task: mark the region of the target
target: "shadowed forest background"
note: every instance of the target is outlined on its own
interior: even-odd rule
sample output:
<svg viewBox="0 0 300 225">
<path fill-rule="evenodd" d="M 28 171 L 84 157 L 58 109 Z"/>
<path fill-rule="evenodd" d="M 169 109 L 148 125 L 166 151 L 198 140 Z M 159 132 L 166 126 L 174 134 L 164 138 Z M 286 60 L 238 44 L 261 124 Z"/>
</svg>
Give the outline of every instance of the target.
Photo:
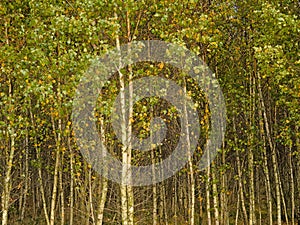
<svg viewBox="0 0 300 225">
<path fill-rule="evenodd" d="M 1 0 L 0 5 L 0 167 L 1 218 L 2 225 L 18 224 L 75 225 L 124 224 L 181 225 L 185 224 L 230 225 L 300 224 L 300 75 L 300 2 L 289 0 L 251 0 L 247 1 L 229 0 L 169 0 L 165 1 L 145 0 L 134 1 L 78 0 L 51 1 L 41 0 Z M 162 40 L 184 46 L 198 55 L 210 68 L 219 82 L 225 98 L 227 111 L 227 124 L 224 142 L 211 166 L 202 171 L 197 168 L 210 127 L 208 103 L 202 91 L 198 89 L 191 79 L 184 78 L 177 69 L 162 62 L 153 63 L 147 62 L 128 66 L 119 73 L 114 74 L 101 93 L 95 114 L 100 136 L 108 147 L 109 151 L 122 161 L 126 156 L 132 165 L 146 165 L 159 162 L 171 154 L 177 144 L 181 128 L 189 124 L 178 124 L 178 112 L 167 102 L 157 98 L 147 98 L 135 104 L 132 109 L 132 116 L 128 124 L 132 132 L 141 138 L 148 137 L 150 118 L 159 115 L 167 125 L 167 135 L 162 144 L 147 153 L 125 149 L 114 133 L 109 118 L 113 100 L 124 86 L 128 87 L 134 79 L 146 76 L 158 76 L 174 80 L 186 90 L 186 94 L 192 98 L 199 113 L 201 136 L 194 155 L 190 156 L 186 166 L 172 177 L 152 186 L 134 187 L 114 183 L 98 175 L 84 159 L 77 147 L 72 129 L 72 102 L 79 80 L 88 68 L 92 60 L 111 49 L 137 40 Z"/>
</svg>

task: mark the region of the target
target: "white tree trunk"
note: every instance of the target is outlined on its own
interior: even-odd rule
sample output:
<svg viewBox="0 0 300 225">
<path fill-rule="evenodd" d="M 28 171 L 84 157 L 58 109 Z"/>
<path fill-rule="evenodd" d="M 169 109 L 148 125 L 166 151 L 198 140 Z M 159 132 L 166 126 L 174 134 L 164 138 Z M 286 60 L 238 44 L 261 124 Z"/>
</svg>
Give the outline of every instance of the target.
<svg viewBox="0 0 300 225">
<path fill-rule="evenodd" d="M 211 173 L 212 179 L 212 183 L 213 199 L 214 214 L 215 220 L 215 225 L 219 225 L 219 220 L 220 222 L 219 215 L 219 207 L 218 194 L 217 183 L 216 174 L 215 169 L 216 171 L 216 166 L 217 165 L 213 164 Z"/>
<path fill-rule="evenodd" d="M 14 156 L 15 152 L 15 136 L 14 127 L 13 129 L 10 125 L 9 127 L 10 144 L 9 155 L 7 162 L 6 172 L 4 180 L 2 196 L 1 195 L 2 205 L 2 225 L 7 225 L 8 223 L 8 214 L 10 197 L 11 189 L 11 174 L 13 163 Z"/>
<path fill-rule="evenodd" d="M 74 162 L 74 158 L 73 151 L 71 145 L 71 138 L 69 134 L 68 139 L 68 147 L 70 154 L 70 212 L 69 219 L 70 225 L 73 225 L 74 219 L 74 178 L 74 165 L 73 167 Z"/>
<path fill-rule="evenodd" d="M 188 164 L 190 183 L 190 194 L 189 192 L 190 197 L 189 216 L 190 225 L 194 225 L 195 223 L 195 190 L 194 171 L 192 161 L 192 156 L 190 152 L 191 147 L 190 140 L 189 130 L 188 115 L 187 110 L 186 101 L 184 101 L 184 108 L 183 112 L 184 116 L 184 122 L 183 127 L 185 131 L 186 135 L 186 146 L 188 158 Z M 184 92 L 184 96 L 187 96 L 186 83 L 185 78 L 183 78 L 184 80 L 184 86 L 183 88 Z"/>
<path fill-rule="evenodd" d="M 107 196 L 108 188 L 108 181 L 106 177 L 107 176 L 108 168 L 102 168 L 104 169 L 104 173 L 100 181 L 101 181 L 101 186 L 100 184 L 101 191 L 101 195 L 99 205 L 97 220 L 97 225 L 101 225 L 103 224 L 104 216 L 104 212 L 105 204 Z M 100 122 L 100 132 L 101 142 L 104 143 L 105 143 L 105 133 L 103 120 L 101 117 Z M 104 154 L 102 155 L 103 159 L 105 159 L 106 155 Z"/>
<path fill-rule="evenodd" d="M 263 115 L 267 138 L 270 146 L 272 157 L 272 161 L 274 172 L 276 197 L 277 205 L 277 225 L 281 225 L 282 224 L 281 217 L 281 202 L 280 187 L 279 174 L 276 156 L 276 151 L 274 145 L 272 141 L 270 129 L 265 106 L 262 93 L 260 81 L 261 80 L 259 72 L 258 75 L 258 84 L 259 96 L 262 108 Z"/>
</svg>

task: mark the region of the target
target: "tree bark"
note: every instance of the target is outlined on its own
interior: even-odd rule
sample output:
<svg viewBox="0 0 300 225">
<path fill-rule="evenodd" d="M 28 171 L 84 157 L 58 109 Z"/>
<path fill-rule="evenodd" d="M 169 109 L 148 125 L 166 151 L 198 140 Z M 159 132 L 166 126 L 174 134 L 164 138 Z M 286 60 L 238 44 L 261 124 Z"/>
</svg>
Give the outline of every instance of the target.
<svg viewBox="0 0 300 225">
<path fill-rule="evenodd" d="M 253 128 L 255 125 L 254 115 L 255 113 L 255 89 L 256 81 L 255 83 L 255 78 L 252 73 L 250 76 L 250 94 L 249 92 L 250 98 L 250 104 L 251 110 L 250 108 L 249 125 L 250 132 L 249 130 L 248 145 L 248 161 L 249 181 L 249 225 L 254 225 L 256 224 L 255 211 L 255 198 L 254 177 L 254 156 L 253 152 L 254 138 L 254 132 Z"/>
<path fill-rule="evenodd" d="M 211 214 L 210 197 L 210 175 L 211 177 L 210 172 L 210 166 L 208 166 L 206 170 L 206 175 L 207 177 L 205 186 L 206 192 L 206 207 L 207 219 L 207 223 L 208 225 L 212 225 L 211 218 Z M 209 163 L 209 160 L 208 161 Z"/>
<path fill-rule="evenodd" d="M 25 177 L 24 194 L 23 192 L 24 196 L 22 206 L 20 219 L 22 222 L 25 216 L 25 212 L 27 203 L 27 198 L 29 187 L 29 142 L 28 127 L 26 127 L 25 142 L 25 174 L 24 179 Z"/>
<path fill-rule="evenodd" d="M 195 223 L 195 188 L 194 171 L 192 161 L 192 156 L 190 152 L 191 148 L 189 130 L 189 126 L 188 115 L 187 110 L 186 101 L 184 101 L 184 108 L 183 112 L 184 116 L 184 122 L 183 129 L 185 130 L 186 146 L 188 158 L 188 171 L 189 171 L 188 175 L 190 182 L 190 194 L 189 192 L 190 198 L 189 196 L 190 200 L 189 211 L 188 210 L 190 225 L 194 225 Z M 183 88 L 184 92 L 184 96 L 187 96 L 186 83 L 185 77 L 184 80 L 184 84 Z"/>
<path fill-rule="evenodd" d="M 277 161 L 276 156 L 276 152 L 271 136 L 270 128 L 267 116 L 266 109 L 262 93 L 261 86 L 261 80 L 260 75 L 261 74 L 257 73 L 258 77 L 258 84 L 259 96 L 262 108 L 263 115 L 265 128 L 266 130 L 267 140 L 268 140 L 271 151 L 272 157 L 272 162 L 274 171 L 275 185 L 276 196 L 277 210 L 277 225 L 281 225 L 282 224 L 281 217 L 281 199 L 280 190 L 279 175 Z"/>
<path fill-rule="evenodd" d="M 7 162 L 6 168 L 6 172 L 4 180 L 3 190 L 1 198 L 2 200 L 2 225 L 7 225 L 8 223 L 8 215 L 9 205 L 11 190 L 11 174 L 13 165 L 13 161 L 15 153 L 15 132 L 13 127 L 9 126 L 8 130 L 9 130 L 10 141 L 9 156 Z"/>
<path fill-rule="evenodd" d="M 39 187 L 41 194 L 42 202 L 43 206 L 43 210 L 46 222 L 47 225 L 50 225 L 50 222 L 47 207 L 47 201 L 46 201 L 44 185 L 42 173 L 42 169 L 41 154 L 41 150 L 39 146 L 38 145 L 38 141 L 36 135 L 35 135 L 34 139 L 34 143 L 36 154 L 38 165 L 38 181 Z M 37 131 L 35 123 L 33 114 L 30 107 L 29 106 L 29 111 L 31 122 L 33 129 L 34 133 L 37 133 Z M 31 102 L 30 105 L 31 106 Z"/>
<path fill-rule="evenodd" d="M 291 221 L 292 225 L 295 225 L 295 188 L 294 173 L 292 161 L 292 144 L 290 144 L 289 149 L 288 157 L 290 169 L 290 180 L 291 196 Z"/>
<path fill-rule="evenodd" d="M 129 103 L 129 118 L 127 128 L 127 144 L 128 142 L 127 152 L 128 156 L 127 157 L 127 164 L 129 167 L 131 166 L 132 148 L 132 127 L 133 105 L 133 88 L 132 77 L 133 75 L 132 70 L 132 66 L 128 64 L 128 75 Z M 128 167 L 128 175 L 129 185 L 127 185 L 128 207 L 128 223 L 129 225 L 133 225 L 134 223 L 134 197 L 133 188 L 131 184 L 132 180 L 132 176 L 130 167 L 129 169 Z M 131 50 L 131 29 L 130 14 L 129 7 L 126 13 L 126 23 L 127 29 L 128 49 L 128 53 L 130 56 Z"/>
<path fill-rule="evenodd" d="M 263 124 L 264 123 L 263 120 L 261 106 L 260 106 L 258 111 L 259 115 L 259 122 L 260 130 L 260 134 L 262 138 L 263 144 L 262 154 L 263 158 L 263 169 L 265 177 L 266 183 L 266 196 L 268 208 L 268 214 L 269 224 L 273 224 L 273 215 L 272 210 L 273 212 L 272 205 L 271 187 L 270 178 L 270 174 L 268 165 L 267 152 L 266 140 L 264 127 Z"/>
<path fill-rule="evenodd" d="M 108 181 L 106 177 L 107 176 L 108 168 L 105 167 L 103 173 L 104 171 L 104 173 L 101 179 L 100 177 L 101 184 L 99 188 L 101 188 L 100 194 L 101 193 L 98 212 L 97 221 L 97 225 L 102 225 L 104 220 L 104 212 L 105 204 L 107 196 L 108 188 Z M 100 118 L 100 135 L 102 143 L 105 143 L 105 133 L 103 120 L 104 119 Z M 106 156 L 103 152 L 103 158 L 104 160 Z"/>
<path fill-rule="evenodd" d="M 64 196 L 63 179 L 63 160 L 64 156 L 63 156 L 64 154 L 62 153 L 61 165 L 59 171 L 59 188 L 61 204 L 61 225 L 65 225 L 65 201 Z"/>
<path fill-rule="evenodd" d="M 68 143 L 68 147 L 70 154 L 70 210 L 69 221 L 70 225 L 73 225 L 74 221 L 74 178 L 75 180 L 74 173 L 74 155 L 73 150 L 71 144 L 71 138 L 69 134 L 67 142 Z"/>
<path fill-rule="evenodd" d="M 128 142 L 127 133 L 127 126 L 125 114 L 126 113 L 125 104 L 125 80 L 124 76 L 120 70 L 121 68 L 118 68 L 119 80 L 120 84 L 121 112 L 121 127 L 122 155 L 122 180 L 120 185 L 121 199 L 121 204 L 122 224 L 125 225 L 131 225 L 129 224 L 128 203 L 128 194 L 127 187 L 126 183 L 128 182 L 128 173 L 130 168 L 128 168 L 128 145 L 127 140 Z M 119 36 L 120 35 L 116 34 L 116 46 L 118 51 L 120 52 L 120 43 Z M 116 12 L 115 13 L 115 18 L 117 21 L 118 17 L 118 16 Z M 120 67 L 121 67 L 121 62 L 119 66 Z"/>
<path fill-rule="evenodd" d="M 247 225 L 248 223 L 248 216 L 245 204 L 244 191 L 243 184 L 242 173 L 241 166 L 241 162 L 239 154 L 239 150 L 237 147 L 236 152 L 236 160 L 237 164 L 238 180 L 238 184 L 239 186 L 238 190 L 240 197 L 241 204 L 243 215 L 244 220 L 244 224 Z M 233 119 L 233 129 L 235 135 L 237 133 L 235 119 Z M 234 143 L 236 147 L 238 144 L 237 138 L 234 134 Z"/>
<path fill-rule="evenodd" d="M 211 174 L 212 178 L 212 184 L 213 198 L 213 202 L 215 223 L 213 224 L 218 225 L 219 225 L 220 221 L 219 214 L 219 205 L 218 196 L 217 181 L 216 174 L 215 169 L 216 171 L 216 167 L 215 163 L 213 163 L 212 168 Z"/>
<path fill-rule="evenodd" d="M 50 225 L 54 225 L 55 223 L 55 214 L 56 202 L 57 192 L 58 178 L 59 162 L 60 158 L 60 154 L 58 149 L 56 149 L 55 165 L 54 169 L 54 173 L 53 178 L 54 178 L 53 185 L 51 201 L 50 218 Z"/>
</svg>

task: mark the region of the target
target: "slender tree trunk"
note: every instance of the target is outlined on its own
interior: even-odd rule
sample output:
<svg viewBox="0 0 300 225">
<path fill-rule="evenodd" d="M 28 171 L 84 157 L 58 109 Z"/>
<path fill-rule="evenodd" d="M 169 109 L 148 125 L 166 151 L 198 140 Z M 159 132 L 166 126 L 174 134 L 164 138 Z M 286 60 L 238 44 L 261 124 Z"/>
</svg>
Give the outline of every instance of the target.
<svg viewBox="0 0 300 225">
<path fill-rule="evenodd" d="M 159 213 L 159 217 L 162 222 L 164 220 L 165 224 L 168 225 L 168 214 L 166 202 L 165 186 L 164 175 L 164 171 L 162 170 L 159 172 L 161 173 L 160 176 L 161 176 L 163 181 L 161 182 L 159 186 L 160 197 L 159 208 L 160 206 Z M 162 156 L 162 149 L 160 145 L 159 148 L 159 159 L 161 163 L 163 159 Z M 163 222 L 159 223 L 159 224 L 163 224 Z"/>
<path fill-rule="evenodd" d="M 13 161 L 15 153 L 15 132 L 13 127 L 9 126 L 9 130 L 10 142 L 9 156 L 7 161 L 6 172 L 4 180 L 2 196 L 2 225 L 7 225 L 8 223 L 8 215 L 9 205 L 11 190 L 11 175 L 13 165 Z"/>
<path fill-rule="evenodd" d="M 226 194 L 227 190 L 226 179 L 226 171 L 224 167 L 226 166 L 226 156 L 225 143 L 223 139 L 222 145 L 222 149 L 221 162 L 224 169 L 221 172 L 221 180 L 220 199 L 220 224 L 223 225 L 227 225 L 229 224 L 227 208 L 227 198 Z M 218 68 L 216 65 L 215 69 L 215 73 L 217 77 L 218 72 Z M 224 124 L 221 122 L 221 126 L 223 130 Z"/>
<path fill-rule="evenodd" d="M 259 118 L 260 134 L 262 138 L 263 144 L 262 154 L 263 156 L 263 170 L 265 175 L 266 185 L 266 196 L 268 208 L 268 214 L 269 224 L 273 224 L 273 215 L 272 210 L 273 212 L 272 205 L 271 187 L 270 178 L 269 168 L 268 166 L 267 151 L 266 140 L 264 127 L 263 123 L 263 119 L 261 107 L 262 106 L 258 107 Z"/>
<path fill-rule="evenodd" d="M 123 166 L 122 171 L 122 183 L 120 189 L 121 187 L 121 201 L 122 219 L 122 223 L 123 225 L 127 225 L 128 223 L 128 201 L 127 190 L 127 186 L 125 183 L 127 179 L 127 175 L 128 169 L 126 165 L 127 165 L 128 160 L 126 141 L 127 141 L 126 134 L 125 116 L 123 113 L 125 113 L 125 109 L 122 113 L 124 116 L 124 120 L 122 122 L 122 144 L 123 142 L 122 151 L 122 162 Z M 121 84 L 121 92 L 123 91 L 124 94 L 124 84 L 125 83 Z M 122 75 L 120 75 L 120 80 L 123 79 Z M 120 98 L 123 98 L 121 101 L 125 99 L 124 98 L 124 96 Z M 121 107 L 124 108 L 124 105 Z"/>
<path fill-rule="evenodd" d="M 55 214 L 56 202 L 57 194 L 58 178 L 59 180 L 58 174 L 60 167 L 60 151 L 61 137 L 61 133 L 62 132 L 57 132 L 56 141 L 55 159 L 55 163 L 53 179 L 53 184 L 51 200 L 50 217 L 50 225 L 54 225 L 55 223 Z M 54 132 L 56 131 L 55 124 L 53 116 L 51 116 L 52 123 L 52 127 Z M 58 129 L 61 131 L 61 120 L 59 117 L 58 124 Z"/>
<path fill-rule="evenodd" d="M 199 193 L 199 224 L 201 224 L 203 219 L 203 203 L 204 197 L 203 199 L 202 193 Z M 201 184 L 199 184 L 199 189 L 201 186 Z"/>
<path fill-rule="evenodd" d="M 235 225 L 238 225 L 239 215 L 240 200 L 239 188 L 238 187 L 237 199 L 238 197 L 237 201 L 236 212 L 235 221 Z"/>
<path fill-rule="evenodd" d="M 285 222 L 288 224 L 289 224 L 288 211 L 287 213 L 286 201 L 284 195 L 283 186 L 282 188 L 282 183 L 280 175 L 280 172 L 278 168 L 278 173 L 279 181 L 278 179 L 279 184 L 280 192 L 282 203 L 283 210 L 285 218 Z M 275 104 L 274 116 L 275 120 L 274 121 L 274 126 L 277 127 L 277 108 Z M 276 145 L 274 142 L 274 150 Z M 275 132 L 277 131 L 273 132 L 275 133 L 274 136 L 277 136 Z"/>
<path fill-rule="evenodd" d="M 157 225 L 158 223 L 157 206 L 157 187 L 156 183 L 155 166 L 155 160 L 154 149 L 152 149 L 151 152 L 151 158 L 152 168 L 153 178 L 152 193 L 152 203 L 153 207 L 152 212 L 153 221 L 153 225 Z M 152 134 L 150 134 L 150 140 L 152 144 Z"/>
<path fill-rule="evenodd" d="M 100 179 L 101 184 L 99 188 L 101 188 L 101 192 L 100 190 L 101 195 L 99 205 L 97 220 L 97 225 L 102 225 L 104 220 L 104 210 L 107 196 L 108 188 L 108 181 L 106 177 L 107 176 L 108 168 L 102 168 L 104 169 L 103 173 L 104 172 L 103 176 Z M 101 117 L 100 122 L 100 132 L 101 142 L 104 143 L 105 143 L 105 133 L 103 120 Z M 106 156 L 103 152 L 103 159 L 107 158 L 106 157 Z"/>
<path fill-rule="evenodd" d="M 128 143 L 127 152 L 127 164 L 130 168 L 131 162 L 131 157 L 132 153 L 131 152 L 132 146 L 131 142 L 132 130 L 132 124 L 131 120 L 133 113 L 133 105 L 132 98 L 133 94 L 132 79 L 132 69 L 130 65 L 128 65 L 129 79 L 129 115 L 128 128 L 127 132 L 128 136 L 127 143 Z M 133 225 L 134 223 L 134 197 L 133 188 L 131 184 L 127 185 L 128 208 L 128 215 L 129 225 Z M 128 168 L 128 179 L 130 184 L 132 181 L 132 177 L 131 170 L 132 169 Z"/>
<path fill-rule="evenodd" d="M 249 202 L 250 200 L 249 206 L 250 210 L 249 211 L 249 225 L 253 225 L 256 224 L 255 219 L 255 196 L 254 191 L 255 193 L 254 186 L 254 166 L 253 153 L 251 149 L 248 154 L 248 165 L 249 163 L 248 169 L 250 174 L 249 175 L 250 180 L 249 191 Z M 250 149 L 252 148 L 251 146 Z"/>
<path fill-rule="evenodd" d="M 239 182 L 238 180 L 239 184 L 239 192 L 241 200 L 241 204 L 243 213 L 244 221 L 245 225 L 248 224 L 248 216 L 245 203 L 244 193 L 243 182 L 241 168 L 241 164 L 239 154 L 237 150 L 237 157 L 236 155 L 237 160 L 238 170 Z"/>
<path fill-rule="evenodd" d="M 38 168 L 38 178 L 40 189 L 43 206 L 43 209 L 46 222 L 47 225 L 50 225 L 50 222 L 47 209 L 47 203 L 45 195 L 44 183 L 43 181 L 41 165 L 39 165 Z M 37 158 L 38 162 L 41 162 L 40 151 L 40 149 L 38 148 L 36 149 L 37 153 Z"/>
<path fill-rule="evenodd" d="M 297 196 L 295 196 L 296 201 L 295 208 L 295 216 L 297 219 L 297 221 L 298 225 L 300 224 L 300 141 L 299 130 L 299 126 L 297 125 L 295 126 L 296 134 L 295 140 L 296 152 L 296 169 L 297 167 L 295 179 L 297 186 L 296 188 L 295 186 L 295 190 L 297 194 Z"/>
<path fill-rule="evenodd" d="M 206 207 L 207 221 L 207 225 L 211 225 L 212 224 L 211 215 L 211 210 L 210 195 L 211 173 L 210 156 L 209 151 L 208 153 L 207 160 L 208 166 L 206 169 L 206 181 L 205 185 L 206 197 Z M 209 122 L 208 117 L 209 119 L 208 111 L 209 113 L 209 108 L 208 104 L 205 104 L 205 110 L 204 121 L 206 134 L 208 134 L 209 126 Z M 208 140 L 208 137 L 206 137 L 206 140 Z M 207 144 L 208 146 L 208 143 Z"/>
<path fill-rule="evenodd" d="M 80 208 L 84 214 L 83 218 L 82 216 L 82 221 L 81 223 L 85 225 L 89 225 L 90 224 L 91 212 L 91 207 L 89 193 L 89 172 L 90 170 L 89 165 L 87 161 L 84 161 L 84 163 L 83 167 L 84 173 L 83 177 L 84 177 L 83 187 L 81 188 L 82 192 L 81 191 L 84 200 L 81 205 Z"/>
<path fill-rule="evenodd" d="M 262 93 L 260 80 L 261 80 L 259 72 L 258 75 L 258 84 L 259 96 L 262 108 L 263 115 L 266 132 L 268 142 L 271 150 L 272 158 L 272 162 L 274 171 L 275 185 L 276 196 L 277 206 L 277 225 L 281 225 L 282 224 L 281 217 L 281 200 L 280 189 L 279 174 L 276 156 L 276 151 L 274 145 L 272 141 L 269 123 L 268 121 L 267 114 L 264 101 Z"/>
<path fill-rule="evenodd" d="M 60 193 L 61 207 L 61 225 L 65 225 L 65 202 L 64 197 L 63 180 L 63 152 L 62 154 L 61 165 L 59 171 L 59 189 Z"/>
<path fill-rule="evenodd" d="M 217 165 L 213 164 L 211 174 L 212 178 L 212 182 L 213 198 L 213 205 L 214 209 L 215 225 L 219 225 L 219 220 L 220 222 L 219 215 L 219 205 L 218 196 L 217 181 L 216 174 L 215 169 L 216 171 L 216 166 Z"/>
<path fill-rule="evenodd" d="M 35 201 L 37 196 L 36 195 L 36 191 L 34 190 L 38 190 L 39 186 L 38 186 L 35 188 L 33 187 L 31 192 L 32 196 L 32 202 L 31 200 L 32 206 L 32 218 L 36 219 L 36 201 Z M 33 182 L 31 182 L 31 186 L 33 186 Z"/>
<path fill-rule="evenodd" d="M 160 220 L 159 224 L 163 224 L 163 215 L 164 211 L 163 210 L 164 208 L 162 196 L 163 196 L 162 191 L 162 185 L 164 184 L 160 184 L 159 187 L 159 196 L 160 194 L 159 203 L 159 220 Z"/>
<path fill-rule="evenodd" d="M 238 178 L 239 192 L 241 204 L 243 215 L 244 220 L 244 224 L 247 225 L 248 223 L 248 216 L 245 204 L 244 192 L 243 183 L 242 175 L 241 164 L 239 153 L 239 149 L 237 149 L 236 152 L 236 160 L 237 164 Z M 235 135 L 236 133 L 236 126 L 235 119 L 233 119 L 233 129 Z M 236 135 L 234 137 L 234 141 L 235 145 L 238 145 L 238 143 Z"/>
<path fill-rule="evenodd" d="M 19 204 L 18 211 L 20 213 L 22 211 L 23 199 L 24 191 L 24 187 L 23 184 L 20 188 L 20 194 L 19 192 L 20 198 L 19 196 L 19 201 L 18 206 Z M 24 162 L 23 162 L 18 166 L 20 166 L 19 171 L 20 174 L 23 178 L 24 174 Z M 21 214 L 19 214 L 19 218 L 21 217 Z M 23 147 L 24 149 L 24 146 Z"/>
<path fill-rule="evenodd" d="M 162 185 L 162 190 L 161 188 L 162 192 L 161 195 L 163 200 L 162 203 L 163 203 L 163 207 L 164 215 L 165 225 L 168 225 L 169 221 L 168 223 L 168 213 L 167 206 L 168 208 L 167 204 L 166 195 L 165 184 Z"/>
<path fill-rule="evenodd" d="M 191 147 L 190 140 L 189 129 L 189 125 L 187 109 L 186 102 L 184 102 L 184 108 L 183 112 L 184 116 L 184 128 L 186 135 L 186 146 L 188 157 L 188 171 L 189 171 L 188 175 L 190 182 L 190 191 L 189 195 L 190 203 L 188 213 L 189 217 L 190 225 L 194 225 L 195 223 L 195 188 L 194 171 L 192 161 L 192 156 L 190 152 Z M 185 78 L 183 78 L 184 80 L 184 84 L 183 88 L 184 92 L 184 96 L 187 96 L 186 83 Z"/>
<path fill-rule="evenodd" d="M 25 146 L 25 176 L 24 193 L 23 204 L 22 206 L 20 220 L 23 221 L 25 215 L 25 211 L 27 203 L 27 198 L 29 187 L 29 140 L 28 131 L 28 127 L 26 127 Z"/>
<path fill-rule="evenodd" d="M 178 203 L 179 205 L 178 201 L 178 197 L 177 184 L 177 175 L 175 175 L 174 178 L 174 225 L 178 225 L 177 211 Z"/>
<path fill-rule="evenodd" d="M 121 199 L 121 206 L 122 224 L 125 225 L 129 225 L 128 210 L 128 202 L 127 187 L 126 182 L 128 178 L 128 160 L 127 131 L 125 113 L 126 113 L 125 104 L 125 80 L 124 76 L 120 70 L 121 69 L 120 67 L 118 71 L 119 75 L 120 88 L 121 108 L 121 140 L 123 145 L 122 146 L 122 165 L 123 163 L 122 172 L 122 181 L 120 185 Z M 116 46 L 118 51 L 120 51 L 120 42 L 118 32 L 116 35 Z M 116 11 L 115 14 L 115 18 L 117 21 L 118 17 Z M 121 67 L 121 62 L 120 65 Z"/>
<path fill-rule="evenodd" d="M 153 225 L 157 225 L 158 223 L 158 203 L 157 199 L 158 197 L 158 193 L 156 181 L 156 176 L 155 165 L 156 161 L 155 156 L 155 148 L 151 149 L 151 156 L 152 170 L 153 176 L 152 195 L 152 217 Z M 148 33 L 148 56 L 150 59 L 150 38 Z M 153 132 L 156 132 L 154 131 L 150 131 L 150 143 L 153 143 Z M 151 105 L 151 119 L 154 115 L 153 114 L 154 110 L 153 109 L 153 105 Z M 150 32 L 149 23 L 147 24 L 148 32 Z M 176 209 L 175 211 L 175 216 L 176 214 Z"/>
<path fill-rule="evenodd" d="M 9 156 L 7 162 L 7 166 L 4 180 L 3 189 L 1 197 L 2 217 L 2 225 L 7 225 L 8 223 L 8 215 L 9 203 L 11 188 L 11 172 L 13 164 L 13 161 L 15 149 L 15 134 L 14 129 L 10 124 L 8 127 L 9 142 L 10 142 Z M 8 95 L 10 100 L 9 101 L 9 105 L 13 104 L 12 103 L 11 98 L 12 100 L 12 81 L 13 80 L 9 79 L 9 91 Z M 8 30 L 8 24 L 9 23 L 5 22 L 5 27 L 6 45 L 9 45 Z"/>
<path fill-rule="evenodd" d="M 286 223 L 289 224 L 288 214 L 285 200 L 284 195 L 283 189 L 282 186 L 281 179 L 279 179 L 280 190 L 282 201 L 283 208 L 285 217 Z"/>
<path fill-rule="evenodd" d="M 93 196 L 92 192 L 93 194 L 92 179 L 92 169 L 89 164 L 88 184 L 89 194 L 88 199 L 89 199 L 88 203 L 89 202 L 90 211 L 90 215 L 92 222 L 93 225 L 95 225 L 96 221 L 95 220 L 94 212 L 93 201 Z"/>
<path fill-rule="evenodd" d="M 46 222 L 47 225 L 50 225 L 49 214 L 48 216 L 47 205 L 47 201 L 46 201 L 44 185 L 42 173 L 42 164 L 40 152 L 41 150 L 39 146 L 38 148 L 38 141 L 36 135 L 35 135 L 34 139 L 34 143 L 36 154 L 38 164 L 38 179 L 39 187 L 41 194 L 42 202 L 43 206 L 43 210 Z M 29 113 L 33 130 L 35 133 L 37 132 L 33 114 L 30 106 L 29 109 Z M 30 101 L 30 105 L 31 107 L 31 102 Z"/>
<path fill-rule="evenodd" d="M 210 175 L 211 177 L 210 172 L 210 166 L 208 166 L 206 170 L 206 174 L 207 178 L 205 186 L 206 192 L 206 207 L 207 219 L 207 223 L 208 225 L 212 225 L 211 218 L 211 213 L 210 209 L 211 211 L 210 200 Z M 209 160 L 208 161 L 209 163 Z"/>
<path fill-rule="evenodd" d="M 228 217 L 227 204 L 227 200 L 226 191 L 227 193 L 226 176 L 225 171 L 222 171 L 221 178 L 221 191 L 220 196 L 221 210 L 221 214 L 220 219 L 221 217 L 221 224 L 224 225 L 228 225 L 229 223 Z M 222 164 L 224 167 L 226 163 L 225 154 L 225 144 L 223 141 L 222 158 Z"/>
<path fill-rule="evenodd" d="M 50 225 L 54 225 L 55 223 L 55 216 L 56 202 L 58 189 L 59 181 L 59 170 L 60 172 L 62 166 L 60 161 L 61 149 L 61 136 L 63 132 L 62 129 L 62 122 L 61 115 L 60 111 L 57 112 L 58 117 L 57 126 L 57 130 L 56 128 L 55 119 L 53 113 L 51 116 L 52 130 L 53 128 L 55 143 L 56 143 L 55 156 L 55 163 L 53 179 L 53 184 L 51 201 L 50 216 Z M 58 109 L 59 111 L 61 109 L 62 105 L 61 106 L 62 101 L 61 96 L 61 80 L 59 77 L 58 81 L 57 94 Z M 60 54 L 59 44 L 56 49 L 58 57 Z M 63 207 L 65 206 L 62 206 L 63 211 L 61 212 L 64 214 L 64 210 Z M 64 215 L 63 216 L 62 214 L 62 219 L 64 219 Z M 61 193 L 63 198 L 64 197 L 62 193 Z"/>
<path fill-rule="evenodd" d="M 256 175 L 256 180 L 255 185 L 256 183 L 256 188 L 255 190 L 257 194 L 258 192 L 257 197 L 257 203 L 259 218 L 257 223 L 260 225 L 262 225 L 262 211 L 261 202 L 260 187 L 260 176 L 259 169 L 260 169 L 259 167 L 255 167 L 257 176 Z"/>
<path fill-rule="evenodd" d="M 290 144 L 289 149 L 288 157 L 290 170 L 290 180 L 291 196 L 291 221 L 292 225 L 295 225 L 295 194 L 294 177 L 294 173 L 292 161 L 292 144 Z"/>
<path fill-rule="evenodd" d="M 104 211 L 105 205 L 108 189 L 108 182 L 107 178 L 103 177 L 102 176 L 101 183 L 101 196 L 99 206 L 97 221 L 97 225 L 102 225 L 104 220 Z"/>
<path fill-rule="evenodd" d="M 250 106 L 252 107 L 250 110 L 249 126 L 250 132 L 248 140 L 248 149 L 249 147 L 248 154 L 248 161 L 249 181 L 249 225 L 254 225 L 256 224 L 255 211 L 255 198 L 254 177 L 254 156 L 253 152 L 254 140 L 254 132 L 253 128 L 255 120 L 254 121 L 255 107 L 255 79 L 253 75 L 251 73 L 250 78 Z"/>
<path fill-rule="evenodd" d="M 132 126 L 133 106 L 133 88 L 132 77 L 133 75 L 132 70 L 132 66 L 128 64 L 128 79 L 129 85 L 128 83 L 129 93 L 129 118 L 127 128 L 128 126 L 127 135 L 128 133 L 127 140 L 128 145 L 127 152 L 128 156 L 127 157 L 127 164 L 130 168 L 131 162 L 131 158 L 132 140 L 131 142 L 132 134 Z M 127 185 L 128 206 L 128 223 L 129 225 L 133 225 L 134 223 L 134 197 L 133 188 L 131 184 Z M 130 15 L 129 6 L 126 12 L 127 37 L 128 41 L 128 53 L 130 56 L 131 48 L 131 26 Z M 132 177 L 131 170 L 129 167 L 128 172 L 128 178 L 130 183 L 132 182 Z"/>
<path fill-rule="evenodd" d="M 70 225 L 73 225 L 74 221 L 74 178 L 75 180 L 74 173 L 74 155 L 73 150 L 71 144 L 71 138 L 69 134 L 67 142 L 68 143 L 68 147 L 70 154 L 70 212 L 69 219 Z"/>
<path fill-rule="evenodd" d="M 58 176 L 59 165 L 60 155 L 59 150 L 56 150 L 56 155 L 55 162 L 54 173 L 53 177 L 54 175 L 53 187 L 51 201 L 50 219 L 50 225 L 54 225 L 55 223 L 55 214 L 56 200 L 57 194 Z"/>
</svg>

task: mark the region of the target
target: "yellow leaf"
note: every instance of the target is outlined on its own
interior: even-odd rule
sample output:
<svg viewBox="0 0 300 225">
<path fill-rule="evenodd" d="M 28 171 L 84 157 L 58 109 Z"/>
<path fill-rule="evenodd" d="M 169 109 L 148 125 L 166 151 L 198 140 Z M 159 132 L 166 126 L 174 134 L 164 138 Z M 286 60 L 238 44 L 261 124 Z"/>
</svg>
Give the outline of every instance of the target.
<svg viewBox="0 0 300 225">
<path fill-rule="evenodd" d="M 159 69 L 163 69 L 164 65 L 163 61 L 162 63 L 161 61 L 158 65 Z"/>
</svg>

